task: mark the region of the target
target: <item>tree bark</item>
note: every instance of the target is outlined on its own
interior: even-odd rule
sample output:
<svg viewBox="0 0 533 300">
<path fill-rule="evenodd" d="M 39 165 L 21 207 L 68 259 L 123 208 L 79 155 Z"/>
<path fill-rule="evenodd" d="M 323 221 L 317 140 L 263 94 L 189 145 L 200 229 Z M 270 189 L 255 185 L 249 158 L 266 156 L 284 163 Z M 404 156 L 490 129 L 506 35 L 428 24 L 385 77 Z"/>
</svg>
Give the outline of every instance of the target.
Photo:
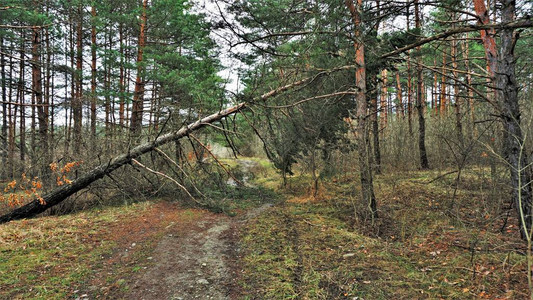
<svg viewBox="0 0 533 300">
<path fill-rule="evenodd" d="M 73 120 L 74 124 L 73 130 L 74 148 L 73 146 L 74 153 L 77 157 L 81 153 L 82 137 L 82 120 L 83 116 L 82 112 L 83 96 L 83 72 L 82 68 L 83 56 L 83 10 L 80 3 L 77 10 L 76 45 L 76 61 L 75 84 L 75 95 L 72 105 Z"/>
<path fill-rule="evenodd" d="M 4 41 L 3 37 L 0 37 L 0 72 L 1 88 L 2 110 L 2 126 L 1 130 L 2 148 L 2 163 L 4 167 L 1 172 L 1 178 L 6 180 L 8 171 L 7 164 L 8 142 L 7 134 L 8 130 L 8 113 L 7 100 L 6 73 L 5 69 L 6 63 L 4 52 Z"/>
<path fill-rule="evenodd" d="M 138 135 L 141 133 L 143 113 L 144 89 L 145 84 L 144 79 L 143 54 L 146 41 L 145 32 L 147 17 L 146 11 L 147 9 L 147 0 L 144 0 L 143 2 L 141 18 L 140 19 L 140 27 L 138 40 L 137 65 L 137 70 L 133 103 L 130 129 L 133 135 Z"/>
<path fill-rule="evenodd" d="M 399 71 L 397 70 L 395 74 L 396 82 L 396 95 L 398 108 L 400 113 L 403 118 L 404 116 L 404 106 L 402 98 L 402 91 L 400 77 Z"/>
<path fill-rule="evenodd" d="M 20 116 L 19 127 L 19 135 L 20 133 L 19 142 L 21 166 L 20 173 L 24 172 L 24 165 L 26 153 L 26 134 L 25 117 L 25 82 L 24 84 L 25 70 L 24 64 L 25 56 L 25 45 L 24 41 L 26 36 L 23 33 L 21 37 L 20 52 L 19 78 L 18 83 L 18 91 Z"/>
<path fill-rule="evenodd" d="M 123 26 L 121 22 L 119 25 L 119 39 L 120 47 L 119 45 L 120 57 L 120 70 L 119 87 L 120 91 L 119 98 L 119 122 L 121 131 L 125 124 L 125 77 L 124 67 L 125 61 L 124 45 L 123 32 Z"/>
<path fill-rule="evenodd" d="M 416 106 L 418 115 L 419 133 L 419 145 L 420 165 L 422 169 L 429 169 L 429 165 L 425 143 L 425 127 L 424 106 L 424 102 L 422 98 L 423 86 L 423 82 L 421 58 L 419 54 L 417 57 L 417 91 Z M 415 10 L 415 23 L 417 28 L 421 28 L 421 23 L 419 5 L 419 0 L 414 0 Z M 418 46 L 416 51 L 420 52 L 420 46 Z"/>
<path fill-rule="evenodd" d="M 42 173 L 41 178 L 46 174 L 47 166 L 49 163 L 48 124 L 48 108 L 46 104 L 43 100 L 42 78 L 41 61 L 40 57 L 41 47 L 41 29 L 33 29 L 32 52 L 32 86 L 35 102 L 37 105 L 37 112 L 39 127 L 39 134 L 42 160 L 41 169 Z"/>
<path fill-rule="evenodd" d="M 521 113 L 518 96 L 518 85 L 516 80 L 515 69 L 516 61 L 514 55 L 515 42 L 518 37 L 514 35 L 514 29 L 502 29 L 501 34 L 501 44 L 497 68 L 495 70 L 495 82 L 501 116 L 503 120 L 503 125 L 505 133 L 504 150 L 509 167 L 512 189 L 513 187 L 512 197 L 519 216 L 522 236 L 529 234 L 532 224 L 532 189 L 531 184 L 532 176 L 528 167 L 528 153 L 525 148 L 524 138 L 520 124 L 521 117 Z M 501 14 L 502 22 L 510 22 L 514 20 L 515 16 L 515 0 L 501 0 L 502 8 Z"/>
<path fill-rule="evenodd" d="M 368 144 L 368 130 L 367 125 L 368 113 L 366 95 L 366 78 L 365 51 L 364 44 L 361 42 L 362 34 L 360 26 L 361 20 L 362 0 L 357 0 L 356 4 L 351 0 L 344 0 L 351 14 L 353 23 L 355 27 L 355 40 L 354 45 L 356 54 L 355 59 L 356 68 L 355 73 L 356 100 L 357 106 L 356 112 L 357 126 L 356 130 L 359 166 L 363 200 L 368 206 L 372 218 L 378 217 L 376 200 L 373 188 L 373 180 L 372 169 L 370 164 Z"/>
<path fill-rule="evenodd" d="M 470 118 L 470 126 L 467 127 L 467 135 L 469 140 L 473 140 L 475 136 L 475 115 L 474 96 L 474 92 L 472 89 L 468 89 L 468 101 L 467 99 L 468 106 L 468 110 Z M 466 32 L 466 40 L 462 43 L 463 55 L 465 66 L 467 84 L 472 87 L 472 78 L 469 61 L 470 57 L 469 56 L 469 47 L 467 39 L 469 35 Z"/>
<path fill-rule="evenodd" d="M 456 39 L 452 39 L 451 51 L 451 55 L 453 71 L 453 75 L 456 80 L 453 84 L 455 104 L 455 111 L 456 135 L 460 145 L 464 148 L 462 117 L 461 109 L 462 105 L 462 99 L 460 95 L 459 85 L 457 80 L 459 80 L 458 72 L 457 53 L 458 53 L 457 40 Z M 454 17 L 455 20 L 455 14 Z"/>
<path fill-rule="evenodd" d="M 495 30 L 493 29 L 486 29 L 480 31 L 481 37 L 485 50 L 487 61 L 487 68 L 490 74 L 494 75 L 494 73 L 496 70 L 498 61 L 497 56 L 496 43 L 494 38 Z M 478 24 L 483 25 L 489 24 L 490 20 L 489 16 L 488 11 L 485 4 L 485 0 L 473 0 L 475 12 L 478 17 Z M 502 23 L 506 23 L 503 20 L 502 18 Z"/>
<path fill-rule="evenodd" d="M 96 51 L 97 46 L 96 41 L 96 10 L 93 4 L 91 8 L 91 18 L 92 16 L 91 25 L 91 105 L 90 109 L 91 113 L 90 116 L 91 140 L 91 147 L 95 150 L 96 142 L 96 106 L 97 102 L 96 85 L 97 58 Z"/>
<path fill-rule="evenodd" d="M 388 93 L 387 89 L 388 81 L 388 73 L 387 69 L 383 69 L 381 73 L 381 85 L 380 106 L 380 111 L 381 119 L 380 117 L 381 125 L 381 133 L 383 134 L 387 125 L 388 111 L 387 99 Z"/>
<path fill-rule="evenodd" d="M 440 100 L 440 115 L 442 116 L 446 116 L 447 108 L 447 90 L 446 92 L 447 87 L 446 80 L 447 82 L 446 67 L 446 62 L 447 54 L 445 49 L 445 47 L 443 51 L 442 62 L 442 67 L 441 74 L 442 72 L 441 79 L 441 88 L 440 93 L 441 91 Z"/>
</svg>

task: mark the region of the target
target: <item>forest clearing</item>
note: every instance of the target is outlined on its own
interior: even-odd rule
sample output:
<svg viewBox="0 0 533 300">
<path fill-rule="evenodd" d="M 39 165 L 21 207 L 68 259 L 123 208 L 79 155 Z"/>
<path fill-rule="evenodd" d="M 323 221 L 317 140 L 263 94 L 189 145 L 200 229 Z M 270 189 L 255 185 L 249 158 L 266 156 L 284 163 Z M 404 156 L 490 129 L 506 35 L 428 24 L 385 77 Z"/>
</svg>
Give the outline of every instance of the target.
<svg viewBox="0 0 533 300">
<path fill-rule="evenodd" d="M 249 0 L 130 0 L 108 1 L 4 0 L 0 6 L 0 299 L 529 299 L 533 299 L 533 31 L 533 6 L 529 0 L 367 0 Z"/>
</svg>

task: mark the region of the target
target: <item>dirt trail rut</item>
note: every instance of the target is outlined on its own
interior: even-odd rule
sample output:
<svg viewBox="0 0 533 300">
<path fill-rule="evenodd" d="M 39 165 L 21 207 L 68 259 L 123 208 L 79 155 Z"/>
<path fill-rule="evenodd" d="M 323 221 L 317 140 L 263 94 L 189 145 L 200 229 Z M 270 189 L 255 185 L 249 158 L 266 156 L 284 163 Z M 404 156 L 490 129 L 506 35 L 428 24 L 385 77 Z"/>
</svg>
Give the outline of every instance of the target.
<svg viewBox="0 0 533 300">
<path fill-rule="evenodd" d="M 170 229 L 159 242 L 152 256 L 154 263 L 143 272 L 133 283 L 126 299 L 172 299 L 176 300 L 203 299 L 235 299 L 238 294 L 237 280 L 238 276 L 238 254 L 237 243 L 238 228 L 248 220 L 256 217 L 272 205 L 268 204 L 251 210 L 243 217 L 232 218 L 224 215 L 210 215 L 198 222 L 194 227 L 184 231 L 183 229 L 174 231 Z"/>
</svg>

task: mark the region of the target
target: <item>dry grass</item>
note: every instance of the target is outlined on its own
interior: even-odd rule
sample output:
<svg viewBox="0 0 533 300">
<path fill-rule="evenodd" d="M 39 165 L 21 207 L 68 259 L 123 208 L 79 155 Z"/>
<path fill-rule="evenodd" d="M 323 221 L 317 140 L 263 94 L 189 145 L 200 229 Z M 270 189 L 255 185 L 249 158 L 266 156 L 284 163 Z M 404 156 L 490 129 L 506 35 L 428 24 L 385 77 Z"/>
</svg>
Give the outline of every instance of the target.
<svg viewBox="0 0 533 300">
<path fill-rule="evenodd" d="M 439 172 L 422 172 L 400 173 L 378 177 L 375 183 L 381 217 L 372 224 L 359 216 L 365 205 L 358 204 L 358 179 L 348 175 L 324 183 L 322 196 L 315 199 L 293 196 L 293 200 L 273 210 L 247 226 L 243 232 L 244 264 L 243 285 L 249 299 L 524 299 L 527 291 L 524 244 L 519 238 L 515 220 L 509 220 L 504 232 L 499 232 L 503 221 L 499 211 L 490 211 L 485 204 L 487 191 L 479 190 L 480 180 L 473 171 L 466 171 L 464 184 L 460 184 L 452 209 L 448 209 L 453 197 L 453 191 L 445 181 L 427 182 L 438 176 Z"/>
<path fill-rule="evenodd" d="M 150 203 L 146 202 L 129 206 L 87 211 L 72 215 L 57 217 L 46 217 L 35 219 L 11 222 L 0 226 L 0 299 L 61 299 L 75 297 L 86 294 L 92 298 L 100 296 L 109 297 L 119 289 L 128 289 L 122 276 L 138 271 L 151 262 L 147 259 L 153 249 L 153 243 L 164 233 L 167 226 L 190 226 L 205 212 L 194 209 L 180 209 L 177 205 L 166 202 Z"/>
</svg>

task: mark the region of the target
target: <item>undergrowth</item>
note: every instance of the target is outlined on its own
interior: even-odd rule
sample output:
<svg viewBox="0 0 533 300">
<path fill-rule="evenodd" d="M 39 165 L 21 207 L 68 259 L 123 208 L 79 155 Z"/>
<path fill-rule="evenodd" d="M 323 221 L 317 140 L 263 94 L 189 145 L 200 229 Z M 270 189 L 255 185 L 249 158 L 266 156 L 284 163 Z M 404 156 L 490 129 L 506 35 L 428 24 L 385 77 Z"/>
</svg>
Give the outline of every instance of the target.
<svg viewBox="0 0 533 300">
<path fill-rule="evenodd" d="M 378 176 L 375 182 L 380 218 L 373 224 L 361 217 L 364 206 L 359 203 L 358 178 L 348 175 L 336 177 L 324 182 L 318 197 L 314 199 L 301 193 L 299 197 L 292 191 L 288 193 L 289 201 L 254 220 L 243 231 L 242 246 L 244 250 L 244 273 L 241 280 L 246 299 L 521 299 L 527 296 L 525 249 L 516 229 L 516 220 L 509 220 L 504 224 L 506 214 L 491 205 L 490 191 L 482 188 L 484 179 L 477 176 L 479 170 L 467 170 L 457 185 L 454 174 L 432 181 L 445 172 L 409 172 Z M 302 192 L 309 185 L 307 177 L 302 179 L 293 178 L 293 186 Z"/>
</svg>

